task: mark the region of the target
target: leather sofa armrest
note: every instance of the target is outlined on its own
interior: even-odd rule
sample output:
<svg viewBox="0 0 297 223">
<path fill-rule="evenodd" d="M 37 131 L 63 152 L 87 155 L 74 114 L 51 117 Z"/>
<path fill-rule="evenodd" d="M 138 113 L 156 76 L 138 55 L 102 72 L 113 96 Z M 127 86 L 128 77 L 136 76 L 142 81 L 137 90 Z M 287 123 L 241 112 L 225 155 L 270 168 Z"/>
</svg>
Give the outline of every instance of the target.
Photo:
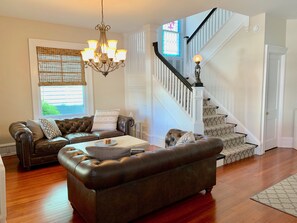
<svg viewBox="0 0 297 223">
<path fill-rule="evenodd" d="M 15 140 L 15 141 L 19 142 L 25 137 L 21 137 L 22 134 L 26 134 L 27 136 L 26 138 L 33 141 L 33 134 L 31 130 L 26 126 L 26 122 L 15 122 L 9 125 L 9 131 L 11 135 Z"/>
<path fill-rule="evenodd" d="M 119 115 L 117 123 L 117 130 L 118 130 L 122 132 L 126 135 L 129 135 L 130 133 L 130 128 L 134 126 L 134 119 L 131 117 L 120 115 Z"/>
<path fill-rule="evenodd" d="M 26 126 L 26 122 L 13 122 L 9 127 L 9 131 L 12 137 L 15 139 L 16 143 L 16 148 L 17 156 L 18 156 L 23 167 L 29 169 L 31 166 L 31 155 L 29 155 L 33 153 L 33 148 L 34 144 L 33 139 L 33 134 L 31 130 Z"/>
</svg>

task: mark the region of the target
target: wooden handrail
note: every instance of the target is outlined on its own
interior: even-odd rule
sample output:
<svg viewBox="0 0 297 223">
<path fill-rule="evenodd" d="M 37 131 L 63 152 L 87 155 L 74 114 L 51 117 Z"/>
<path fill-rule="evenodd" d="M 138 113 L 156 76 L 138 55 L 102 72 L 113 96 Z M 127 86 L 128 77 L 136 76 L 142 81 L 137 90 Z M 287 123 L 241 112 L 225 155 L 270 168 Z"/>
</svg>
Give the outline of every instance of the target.
<svg viewBox="0 0 297 223">
<path fill-rule="evenodd" d="M 189 43 L 196 34 L 204 25 L 211 16 L 217 9 L 218 8 L 213 8 L 202 22 L 193 33 L 187 40 L 187 44 Z"/>
<path fill-rule="evenodd" d="M 171 72 L 173 72 L 178 79 L 191 91 L 192 91 L 192 85 L 172 66 L 159 52 L 158 47 L 158 42 L 155 42 L 153 43 L 154 51 L 156 55 L 168 68 L 169 70 L 170 68 Z"/>
</svg>

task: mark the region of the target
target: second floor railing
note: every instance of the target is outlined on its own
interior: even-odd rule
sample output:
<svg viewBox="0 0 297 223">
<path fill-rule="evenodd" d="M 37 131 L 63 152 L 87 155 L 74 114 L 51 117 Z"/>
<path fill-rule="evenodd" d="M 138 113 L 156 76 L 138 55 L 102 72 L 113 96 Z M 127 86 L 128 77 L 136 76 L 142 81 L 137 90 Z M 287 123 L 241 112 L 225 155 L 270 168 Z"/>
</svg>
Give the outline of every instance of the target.
<svg viewBox="0 0 297 223">
<path fill-rule="evenodd" d="M 199 52 L 201 51 L 201 50 L 214 36 L 223 26 L 231 17 L 233 13 L 230 11 L 218 8 L 215 8 L 211 10 L 211 11 L 204 20 L 197 28 L 193 34 L 188 38 L 187 43 L 186 52 L 187 58 L 187 62 L 193 61 L 192 60 L 193 56 Z"/>
</svg>

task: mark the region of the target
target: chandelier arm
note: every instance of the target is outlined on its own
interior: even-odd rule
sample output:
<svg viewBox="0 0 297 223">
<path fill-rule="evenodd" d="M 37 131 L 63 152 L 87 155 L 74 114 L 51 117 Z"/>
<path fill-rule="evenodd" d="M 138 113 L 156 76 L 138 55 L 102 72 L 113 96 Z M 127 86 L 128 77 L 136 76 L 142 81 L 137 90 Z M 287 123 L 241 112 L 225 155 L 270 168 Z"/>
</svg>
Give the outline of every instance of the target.
<svg viewBox="0 0 297 223">
<path fill-rule="evenodd" d="M 111 69 L 110 72 L 111 72 L 119 68 L 120 64 L 119 63 L 115 63 Z"/>
<path fill-rule="evenodd" d="M 100 72 L 100 67 L 101 69 L 102 65 L 98 66 L 97 65 L 93 60 L 90 60 L 88 64 L 89 64 L 89 67 L 90 65 L 92 69 L 98 72 Z"/>
</svg>

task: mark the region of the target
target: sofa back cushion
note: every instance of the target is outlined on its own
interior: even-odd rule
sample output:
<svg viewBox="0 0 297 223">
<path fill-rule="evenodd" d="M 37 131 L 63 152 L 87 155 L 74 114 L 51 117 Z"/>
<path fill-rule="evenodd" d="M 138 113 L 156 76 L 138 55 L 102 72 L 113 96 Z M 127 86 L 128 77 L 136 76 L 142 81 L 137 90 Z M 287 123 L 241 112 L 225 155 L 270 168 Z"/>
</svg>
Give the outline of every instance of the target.
<svg viewBox="0 0 297 223">
<path fill-rule="evenodd" d="M 93 116 L 89 116 L 91 117 L 87 117 L 68 119 L 60 120 L 56 120 L 56 122 L 62 134 L 62 135 L 71 134 L 69 133 L 85 132 L 90 133 L 92 128 L 93 122 Z"/>
<path fill-rule="evenodd" d="M 26 125 L 27 125 L 28 128 L 32 131 L 33 135 L 33 140 L 34 142 L 45 137 L 42 129 L 41 128 L 40 124 L 38 120 L 28 120 Z"/>
</svg>

